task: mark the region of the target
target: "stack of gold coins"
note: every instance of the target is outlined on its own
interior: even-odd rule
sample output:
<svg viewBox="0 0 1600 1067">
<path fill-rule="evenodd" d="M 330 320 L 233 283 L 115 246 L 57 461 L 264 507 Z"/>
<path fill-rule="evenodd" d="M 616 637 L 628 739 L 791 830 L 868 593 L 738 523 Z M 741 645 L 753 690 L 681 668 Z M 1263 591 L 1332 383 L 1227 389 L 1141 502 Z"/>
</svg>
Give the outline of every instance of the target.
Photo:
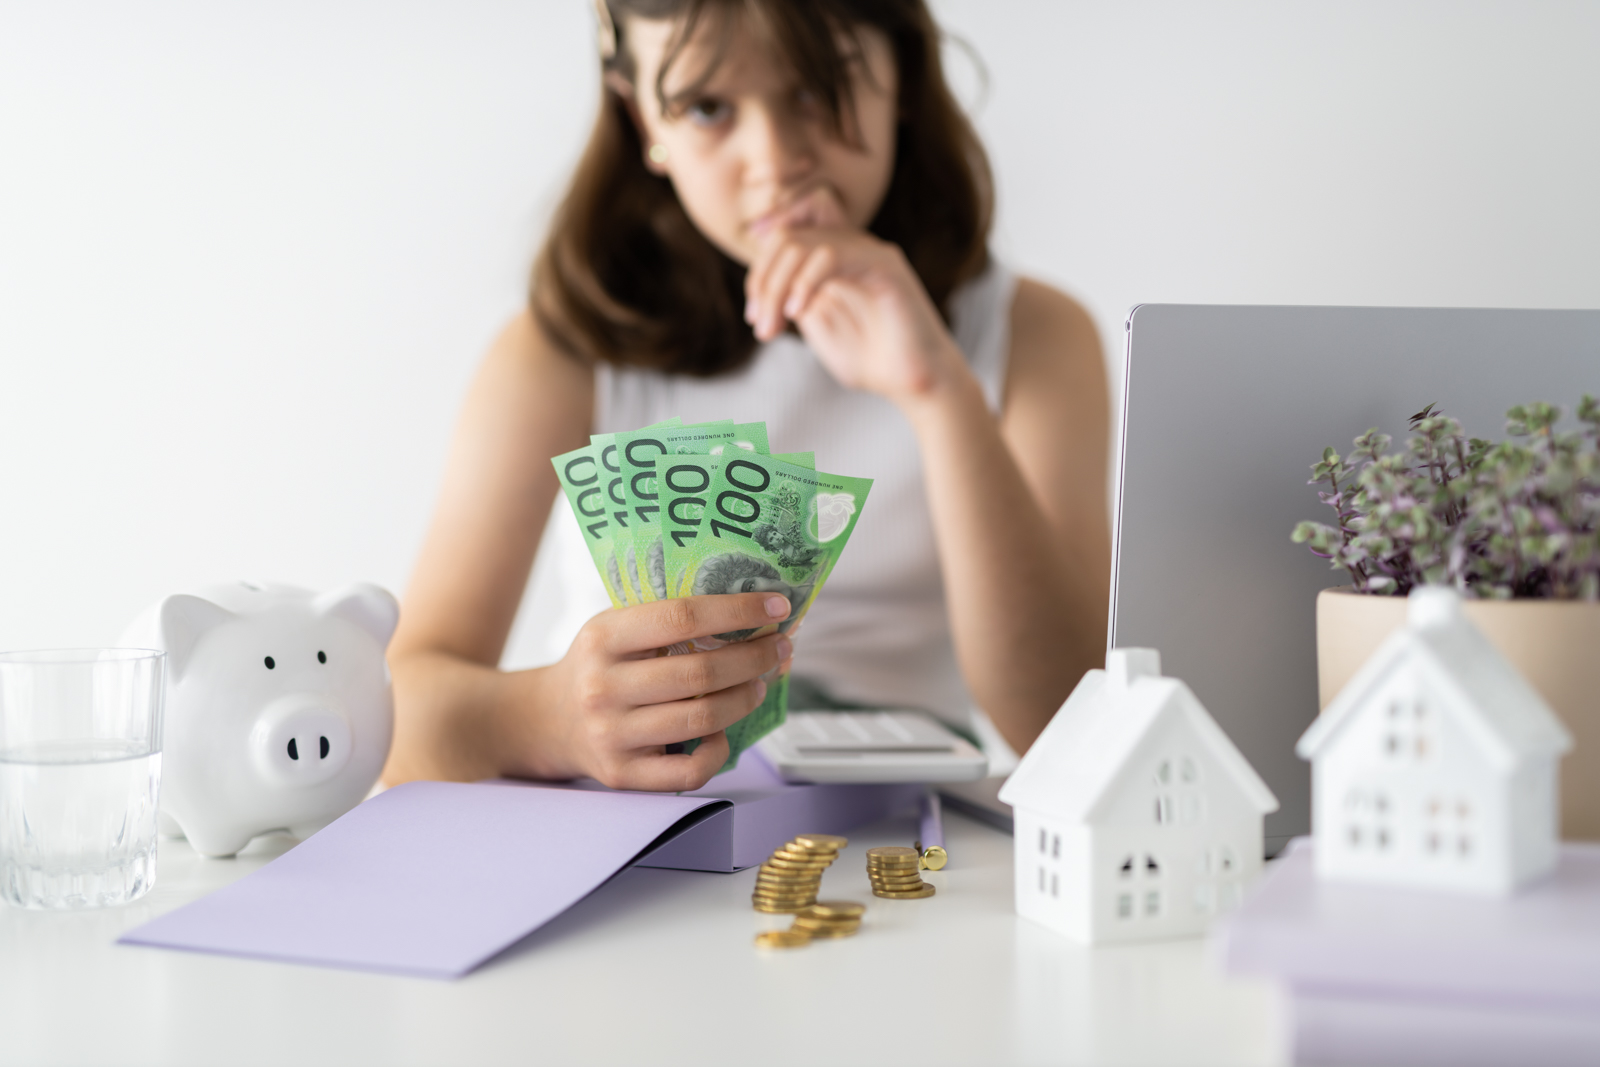
<svg viewBox="0 0 1600 1067">
<path fill-rule="evenodd" d="M 815 903 L 823 871 L 830 865 L 847 842 L 844 837 L 805 834 L 796 837 L 779 849 L 760 867 L 752 899 L 754 908 L 759 911 L 777 913 L 793 913 Z"/>
<path fill-rule="evenodd" d="M 796 916 L 792 930 L 803 931 L 813 938 L 836 938 L 852 936 L 859 931 L 865 906 L 859 903 L 847 901 L 826 901 L 819 902 L 801 910 Z"/>
<path fill-rule="evenodd" d="M 891 899 L 919 899 L 934 896 L 935 887 L 922 881 L 920 870 L 920 855 L 916 849 L 900 846 L 870 848 L 867 853 L 867 868 L 874 895 Z"/>
</svg>

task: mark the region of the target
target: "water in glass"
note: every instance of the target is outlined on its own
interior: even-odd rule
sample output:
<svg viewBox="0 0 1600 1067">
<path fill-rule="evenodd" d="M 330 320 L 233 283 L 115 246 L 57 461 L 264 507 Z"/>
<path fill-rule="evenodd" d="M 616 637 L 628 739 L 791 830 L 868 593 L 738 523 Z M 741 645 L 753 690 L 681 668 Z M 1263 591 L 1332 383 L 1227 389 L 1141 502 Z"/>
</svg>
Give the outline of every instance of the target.
<svg viewBox="0 0 1600 1067">
<path fill-rule="evenodd" d="M 93 907 L 121 904 L 142 895 L 155 880 L 158 794 L 161 754 L 138 751 L 139 745 L 86 741 L 56 745 L 47 750 L 11 752 L 0 758 L 0 897 L 22 907 Z"/>
</svg>

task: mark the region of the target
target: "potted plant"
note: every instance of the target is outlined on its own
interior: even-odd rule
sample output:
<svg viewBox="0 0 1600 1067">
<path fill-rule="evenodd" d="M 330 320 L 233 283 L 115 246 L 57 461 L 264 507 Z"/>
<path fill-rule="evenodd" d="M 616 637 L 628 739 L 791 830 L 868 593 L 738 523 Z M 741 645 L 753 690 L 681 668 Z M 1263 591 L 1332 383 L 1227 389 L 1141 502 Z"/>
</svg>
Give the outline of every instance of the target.
<svg viewBox="0 0 1600 1067">
<path fill-rule="evenodd" d="M 1465 613 L 1536 688 L 1567 725 L 1576 743 L 1561 772 L 1563 837 L 1600 840 L 1600 402 L 1586 395 L 1577 407 L 1575 431 L 1557 431 L 1561 410 L 1545 402 L 1518 406 L 1507 411 L 1509 440 L 1497 443 L 1465 436 L 1458 422 L 1429 406 L 1410 418 L 1411 434 L 1403 451 L 1390 452 L 1391 438 L 1369 429 L 1344 457 L 1330 447 L 1312 468 L 1320 499 L 1334 510 L 1335 525 L 1299 522 L 1291 537 L 1347 573 L 1350 584 L 1319 593 L 1317 604 L 1319 698 L 1324 708 L 1383 640 L 1405 620 L 1405 596 L 1418 584 L 1450 584 L 1466 598 Z"/>
</svg>

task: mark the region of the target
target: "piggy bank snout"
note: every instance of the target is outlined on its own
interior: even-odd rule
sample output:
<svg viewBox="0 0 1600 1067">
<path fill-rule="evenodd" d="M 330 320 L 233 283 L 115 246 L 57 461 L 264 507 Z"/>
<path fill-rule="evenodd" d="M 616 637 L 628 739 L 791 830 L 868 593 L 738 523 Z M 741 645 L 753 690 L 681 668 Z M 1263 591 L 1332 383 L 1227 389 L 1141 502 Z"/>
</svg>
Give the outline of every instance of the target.
<svg viewBox="0 0 1600 1067">
<path fill-rule="evenodd" d="M 251 733 L 252 762 L 264 779 L 278 786 L 310 786 L 329 781 L 344 768 L 351 754 L 352 740 L 348 719 L 330 700 L 318 694 L 298 694 L 280 698 L 263 709 Z"/>
</svg>

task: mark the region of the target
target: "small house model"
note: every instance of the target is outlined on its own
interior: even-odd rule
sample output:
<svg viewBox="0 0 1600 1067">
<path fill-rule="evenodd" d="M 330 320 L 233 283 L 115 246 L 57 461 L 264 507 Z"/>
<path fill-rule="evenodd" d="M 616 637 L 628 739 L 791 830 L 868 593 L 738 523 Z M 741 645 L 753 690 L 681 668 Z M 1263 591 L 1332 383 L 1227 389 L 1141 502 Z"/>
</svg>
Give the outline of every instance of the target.
<svg viewBox="0 0 1600 1067">
<path fill-rule="evenodd" d="M 1462 613 L 1458 595 L 1446 588 L 1426 587 L 1411 593 L 1406 625 L 1385 641 L 1297 743 L 1298 754 L 1313 762 L 1313 827 L 1318 877 L 1503 895 L 1551 870 L 1556 862 L 1558 834 L 1557 762 L 1572 745 L 1569 735 L 1545 702 Z"/>
<path fill-rule="evenodd" d="M 1189 936 L 1204 932 L 1215 915 L 1234 906 L 1263 861 L 1263 815 L 1278 808 L 1275 797 L 1182 680 L 1161 676 L 1156 650 L 1129 648 L 1108 652 L 1106 669 L 1088 672 L 1003 786 L 999 797 L 1014 808 L 1016 908 L 1021 915 L 1086 943 L 1130 941 Z"/>
</svg>

